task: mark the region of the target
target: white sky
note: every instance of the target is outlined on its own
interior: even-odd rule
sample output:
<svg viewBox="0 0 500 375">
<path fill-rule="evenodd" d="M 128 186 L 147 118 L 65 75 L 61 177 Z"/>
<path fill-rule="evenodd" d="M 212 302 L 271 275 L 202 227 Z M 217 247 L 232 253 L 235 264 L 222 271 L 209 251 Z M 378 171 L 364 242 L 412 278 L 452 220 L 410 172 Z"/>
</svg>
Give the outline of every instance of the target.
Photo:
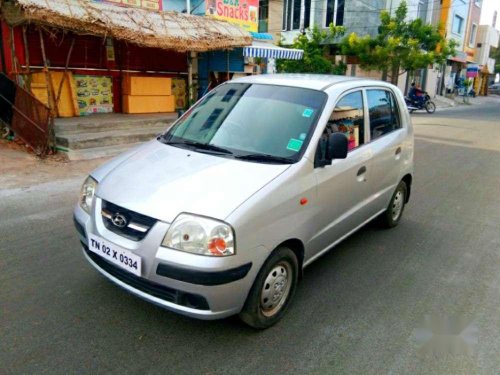
<svg viewBox="0 0 500 375">
<path fill-rule="evenodd" d="M 484 24 L 491 25 L 492 23 L 494 11 L 497 10 L 498 12 L 496 27 L 499 31 L 500 29 L 500 0 L 483 0 L 483 4 L 482 7 L 480 24 Z"/>
</svg>

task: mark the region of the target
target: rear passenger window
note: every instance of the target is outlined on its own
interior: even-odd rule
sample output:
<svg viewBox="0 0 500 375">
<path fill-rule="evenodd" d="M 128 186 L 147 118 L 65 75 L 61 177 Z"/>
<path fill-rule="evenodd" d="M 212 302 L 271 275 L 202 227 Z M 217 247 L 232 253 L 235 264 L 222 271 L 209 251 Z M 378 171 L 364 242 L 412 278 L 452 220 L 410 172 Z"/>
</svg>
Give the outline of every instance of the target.
<svg viewBox="0 0 500 375">
<path fill-rule="evenodd" d="M 384 90 L 371 89 L 366 91 L 367 93 L 367 97 L 369 112 L 371 139 L 374 140 L 397 129 L 401 128 L 401 122 L 396 102 L 394 96 L 390 91 Z"/>
</svg>

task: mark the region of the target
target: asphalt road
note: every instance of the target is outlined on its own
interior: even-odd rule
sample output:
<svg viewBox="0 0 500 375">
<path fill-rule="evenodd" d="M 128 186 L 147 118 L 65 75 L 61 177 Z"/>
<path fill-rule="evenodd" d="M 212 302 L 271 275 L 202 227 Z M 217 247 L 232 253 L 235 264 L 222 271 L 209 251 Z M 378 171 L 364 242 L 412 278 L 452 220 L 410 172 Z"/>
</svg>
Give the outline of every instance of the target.
<svg viewBox="0 0 500 375">
<path fill-rule="evenodd" d="M 128 294 L 101 277 L 83 258 L 72 222 L 72 208 L 83 177 L 64 179 L 27 188 L 0 189 L 0 374 L 144 373 L 181 374 L 500 374 L 500 100 L 489 103 L 440 111 L 433 116 L 422 113 L 413 115 L 416 137 L 416 170 L 412 196 L 400 226 L 384 231 L 371 223 L 306 269 L 294 303 L 285 318 L 277 325 L 265 331 L 255 331 L 243 325 L 235 318 L 212 322 L 196 321 L 161 309 Z M 425 340 L 417 334 L 424 316 L 440 317 L 449 322 L 461 316 L 471 330 L 466 350 L 429 352 L 423 350 Z"/>
</svg>

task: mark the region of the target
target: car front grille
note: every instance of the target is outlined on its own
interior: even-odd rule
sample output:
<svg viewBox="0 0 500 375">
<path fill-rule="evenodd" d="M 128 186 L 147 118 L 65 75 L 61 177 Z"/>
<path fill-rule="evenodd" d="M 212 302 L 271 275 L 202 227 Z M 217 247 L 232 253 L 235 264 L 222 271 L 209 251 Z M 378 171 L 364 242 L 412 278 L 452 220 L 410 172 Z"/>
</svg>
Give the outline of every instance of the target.
<svg viewBox="0 0 500 375">
<path fill-rule="evenodd" d="M 101 213 L 104 225 L 109 230 L 117 234 L 134 241 L 139 241 L 144 238 L 157 221 L 156 219 L 143 215 L 119 206 L 107 201 L 103 200 Z M 118 217 L 123 222 L 113 221 Z M 116 223 L 121 224 L 126 223 L 122 226 L 115 225 Z"/>
<path fill-rule="evenodd" d="M 184 292 L 155 283 L 134 275 L 108 262 L 98 255 L 89 250 L 83 242 L 82 245 L 87 255 L 96 265 L 115 278 L 132 287 L 145 293 L 169 302 L 188 307 L 200 310 L 209 310 L 209 305 L 205 298 L 201 296 Z"/>
</svg>

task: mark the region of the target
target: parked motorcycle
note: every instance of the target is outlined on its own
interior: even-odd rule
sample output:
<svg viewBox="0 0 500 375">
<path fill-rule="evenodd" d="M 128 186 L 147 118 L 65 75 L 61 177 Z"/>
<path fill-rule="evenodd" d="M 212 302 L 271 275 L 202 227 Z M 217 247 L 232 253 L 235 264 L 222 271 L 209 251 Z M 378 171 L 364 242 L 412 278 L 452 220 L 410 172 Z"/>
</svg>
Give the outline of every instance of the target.
<svg viewBox="0 0 500 375">
<path fill-rule="evenodd" d="M 413 99 L 408 96 L 405 97 L 405 101 L 407 106 L 410 113 L 412 113 L 417 110 L 421 110 L 425 109 L 427 112 L 431 114 L 435 112 L 436 108 L 435 104 L 431 99 L 427 92 L 426 91 L 423 95 L 424 99 L 423 101 L 418 101 Z"/>
</svg>

